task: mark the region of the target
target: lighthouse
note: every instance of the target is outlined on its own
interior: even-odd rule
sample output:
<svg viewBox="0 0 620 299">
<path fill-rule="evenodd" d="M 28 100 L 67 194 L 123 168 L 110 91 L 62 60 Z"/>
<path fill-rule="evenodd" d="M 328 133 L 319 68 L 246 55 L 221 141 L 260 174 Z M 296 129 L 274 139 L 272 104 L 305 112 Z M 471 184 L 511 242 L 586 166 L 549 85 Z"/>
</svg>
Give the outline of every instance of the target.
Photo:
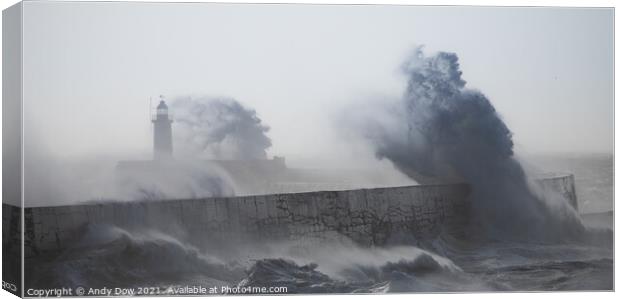
<svg viewBox="0 0 620 299">
<path fill-rule="evenodd" d="M 172 132 L 171 127 L 172 119 L 169 114 L 168 107 L 163 99 L 162 99 L 158 105 L 156 110 L 156 114 L 152 121 L 154 125 L 154 151 L 153 149 L 154 156 L 154 160 L 165 160 L 172 159 L 172 153 L 173 149 L 172 144 Z"/>
</svg>

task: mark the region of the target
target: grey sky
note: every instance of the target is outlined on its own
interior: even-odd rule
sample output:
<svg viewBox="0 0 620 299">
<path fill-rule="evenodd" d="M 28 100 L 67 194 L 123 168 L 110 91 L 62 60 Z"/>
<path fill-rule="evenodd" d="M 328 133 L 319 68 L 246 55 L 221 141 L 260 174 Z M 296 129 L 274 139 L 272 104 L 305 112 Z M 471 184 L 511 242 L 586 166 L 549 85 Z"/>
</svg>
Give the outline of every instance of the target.
<svg viewBox="0 0 620 299">
<path fill-rule="evenodd" d="M 180 3 L 74 3 L 28 2 L 24 4 L 24 83 L 26 148 L 31 145 L 55 155 L 78 156 L 107 152 L 135 158 L 151 155 L 151 130 L 148 111 L 148 97 L 186 95 L 219 95 L 232 97 L 257 110 L 258 114 L 271 128 L 269 135 L 274 142 L 269 154 L 283 155 L 290 159 L 310 159 L 335 155 L 350 156 L 346 145 L 338 142 L 340 137 L 333 129 L 332 116 L 350 103 L 378 96 L 400 96 L 406 84 L 397 68 L 416 45 L 425 45 L 427 50 L 457 52 L 468 87 L 479 89 L 488 96 L 514 133 L 518 152 L 611 152 L 613 126 L 613 9 L 363 6 L 186 4 Z"/>
</svg>

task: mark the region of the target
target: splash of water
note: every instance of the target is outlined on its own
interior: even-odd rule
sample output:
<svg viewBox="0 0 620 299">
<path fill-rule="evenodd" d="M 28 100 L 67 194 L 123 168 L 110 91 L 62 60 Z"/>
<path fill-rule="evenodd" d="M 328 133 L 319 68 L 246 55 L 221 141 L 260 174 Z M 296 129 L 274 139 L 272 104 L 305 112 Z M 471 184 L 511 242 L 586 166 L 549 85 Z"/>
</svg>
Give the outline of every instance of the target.
<svg viewBox="0 0 620 299">
<path fill-rule="evenodd" d="M 413 246 L 403 246 L 391 248 L 362 248 L 346 240 L 330 240 L 313 246 L 291 240 L 243 247 L 234 254 L 218 254 L 213 251 L 194 245 L 188 240 L 150 227 L 123 228 L 113 225 L 90 226 L 81 239 L 49 263 L 41 262 L 39 267 L 30 273 L 33 283 L 50 287 L 55 285 L 76 286 L 86 285 L 97 287 L 111 285 L 125 287 L 139 286 L 146 283 L 165 289 L 170 286 L 187 284 L 194 281 L 198 284 L 208 287 L 212 285 L 227 285 L 233 287 L 287 287 L 287 293 L 376 293 L 418 290 L 465 290 L 471 282 L 463 271 L 450 260 Z M 224 241 L 216 246 L 222 248 L 241 245 Z M 441 283 L 447 278 L 454 279 L 449 283 Z M 251 248 L 248 252 L 243 252 L 243 248 Z"/>
<path fill-rule="evenodd" d="M 563 241 L 581 238 L 584 228 L 576 214 L 568 212 L 557 213 L 552 206 L 530 189 L 527 177 L 520 164 L 514 157 L 512 134 L 487 97 L 479 91 L 467 88 L 462 76 L 457 54 L 442 52 L 426 57 L 419 47 L 403 65 L 402 70 L 409 80 L 401 101 L 394 107 L 385 109 L 393 119 L 389 121 L 373 121 L 373 131 L 363 133 L 372 143 L 378 158 L 389 160 L 402 172 L 419 181 L 429 178 L 438 178 L 444 181 L 461 180 L 471 184 L 473 191 L 473 218 L 487 234 L 494 237 L 548 241 Z M 561 210 L 570 211 L 566 203 L 562 203 Z"/>
<path fill-rule="evenodd" d="M 271 145 L 271 139 L 265 134 L 270 130 L 256 114 L 256 111 L 245 107 L 239 102 L 230 98 L 216 98 L 202 97 L 198 98 L 182 97 L 171 102 L 171 109 L 174 113 L 175 123 L 174 131 L 175 142 L 179 155 L 197 158 L 218 159 L 233 159 L 237 160 L 254 159 L 263 159 L 267 157 L 266 151 Z"/>
</svg>

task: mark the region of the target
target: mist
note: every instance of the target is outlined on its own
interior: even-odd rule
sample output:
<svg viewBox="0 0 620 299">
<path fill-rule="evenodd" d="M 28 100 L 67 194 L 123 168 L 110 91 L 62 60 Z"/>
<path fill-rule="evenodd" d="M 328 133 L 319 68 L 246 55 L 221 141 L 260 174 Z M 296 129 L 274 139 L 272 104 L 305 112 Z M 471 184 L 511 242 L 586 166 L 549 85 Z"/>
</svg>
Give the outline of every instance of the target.
<svg viewBox="0 0 620 299">
<path fill-rule="evenodd" d="M 173 137 L 174 151 L 174 161 L 154 161 L 152 154 L 137 156 L 141 159 L 131 160 L 135 153 L 98 155 L 93 154 L 74 157 L 55 156 L 43 148 L 32 147 L 28 148 L 25 168 L 27 181 L 25 198 L 28 206 L 73 204 L 78 203 L 135 200 L 147 200 L 233 196 L 239 193 L 247 193 L 244 187 L 234 180 L 229 172 L 216 164 L 200 162 L 207 160 L 242 160 L 267 159 L 266 149 L 272 145 L 267 133 L 270 129 L 257 116 L 255 111 L 230 98 L 190 97 L 179 97 L 171 101 L 171 110 L 174 114 Z"/>
<path fill-rule="evenodd" d="M 515 146 L 520 150 L 547 151 L 611 152 L 613 127 L 613 29 L 613 11 L 608 9 L 588 9 L 469 7 L 249 5 L 245 6 L 199 3 L 175 4 L 172 11 L 166 4 L 148 5 L 136 20 L 134 3 L 25 3 L 31 17 L 24 20 L 24 73 L 24 145 L 26 152 L 25 189 L 46 185 L 61 192 L 41 192 L 29 197 L 26 204 L 58 204 L 99 197 L 101 193 L 92 178 L 99 176 L 108 177 L 117 160 L 150 160 L 152 148 L 152 130 L 147 105 L 149 96 L 154 95 L 215 94 L 239 100 L 272 128 L 267 132 L 272 146 L 263 138 L 257 139 L 259 146 L 246 152 L 229 151 L 236 141 L 228 135 L 219 143 L 205 144 L 199 139 L 187 147 L 175 145 L 177 152 L 204 158 L 242 156 L 262 157 L 264 149 L 268 155 L 285 156 L 289 166 L 325 168 L 379 167 L 394 176 L 405 177 L 386 159 L 374 160 L 375 151 L 345 143 L 335 134 L 327 116 L 332 108 L 355 102 L 360 105 L 359 96 L 402 88 L 402 71 L 395 71 L 413 42 L 425 42 L 432 50 L 453 49 L 463 58 L 461 68 L 467 72 L 468 81 L 491 97 L 517 141 Z M 391 126 L 376 126 L 377 130 L 406 130 L 407 123 L 391 119 Z M 390 115 L 394 112 L 377 109 L 367 113 Z M 416 171 L 440 171 L 420 166 Z M 69 169 L 84 168 L 72 174 Z M 247 36 L 252 38 L 238 39 L 233 36 Z M 399 153 L 382 152 L 386 156 Z"/>
</svg>

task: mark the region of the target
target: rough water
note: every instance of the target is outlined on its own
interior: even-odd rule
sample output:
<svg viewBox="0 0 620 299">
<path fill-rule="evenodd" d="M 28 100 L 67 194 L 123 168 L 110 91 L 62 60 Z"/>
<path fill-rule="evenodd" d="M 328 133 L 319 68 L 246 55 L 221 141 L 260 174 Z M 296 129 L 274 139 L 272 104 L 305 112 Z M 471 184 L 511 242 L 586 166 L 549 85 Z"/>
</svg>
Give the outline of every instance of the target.
<svg viewBox="0 0 620 299">
<path fill-rule="evenodd" d="M 400 246 L 382 249 L 363 249 L 350 244 L 340 244 L 313 249 L 289 247 L 278 257 L 273 254 L 256 252 L 249 257 L 224 260 L 181 243 L 169 236 L 137 236 L 117 229 L 109 241 L 87 250 L 70 251 L 32 270 L 36 280 L 28 280 L 32 287 L 56 288 L 60 286 L 104 288 L 120 287 L 125 288 L 158 287 L 163 291 L 173 287 L 192 286 L 217 287 L 220 293 L 222 287 L 248 286 L 255 287 L 286 287 L 287 293 L 416 292 L 597 290 L 609 290 L 613 287 L 612 249 L 607 246 L 593 246 L 577 244 L 549 245 L 497 243 L 474 244 L 455 241 L 437 240 L 433 249 L 424 250 L 414 246 Z"/>
<path fill-rule="evenodd" d="M 231 235 L 230 240 L 210 239 L 207 234 L 181 232 L 167 235 L 150 227 L 127 229 L 105 225 L 89 227 L 75 247 L 54 256 L 39 257 L 26 262 L 26 288 L 88 287 L 101 289 L 116 288 L 148 289 L 147 295 L 188 295 L 183 290 L 198 287 L 209 290 L 206 294 L 233 293 L 336 293 L 587 290 L 609 290 L 613 288 L 612 207 L 612 156 L 581 156 L 566 160 L 551 156 L 525 166 L 544 171 L 563 171 L 575 174 L 580 205 L 586 213 L 579 215 L 559 196 L 539 194 L 528 182 L 529 177 L 522 161 L 514 156 L 512 134 L 487 97 L 481 92 L 465 85 L 456 54 L 443 52 L 426 57 L 419 48 L 402 68 L 409 81 L 400 104 L 384 108 L 392 112 L 383 118 L 362 120 L 359 129 L 372 145 L 378 158 L 388 159 L 396 169 L 413 179 L 428 177 L 456 179 L 469 183 L 471 190 L 470 225 L 454 235 L 444 232 L 433 240 L 415 240 L 416 236 L 409 236 L 381 248 L 363 248 L 339 236 L 322 235 L 320 240 L 250 241 Z M 271 142 L 262 135 L 266 130 L 251 110 L 244 110 L 240 105 L 232 105 L 246 117 L 249 135 L 259 133 L 262 145 L 250 152 L 262 155 Z M 188 117 L 188 123 L 198 122 L 209 114 Z M 229 129 L 226 125 L 217 134 L 223 141 Z M 203 139 L 205 128 L 193 126 Z M 209 111 L 199 105 L 189 110 Z"/>
<path fill-rule="evenodd" d="M 185 239 L 148 230 L 131 232 L 115 227 L 102 226 L 93 228 L 86 234 L 79 248 L 67 250 L 58 256 L 49 256 L 26 261 L 27 288 L 46 288 L 86 286 L 90 288 L 152 288 L 162 295 L 182 294 L 186 287 L 200 286 L 230 293 L 251 291 L 248 287 L 285 287 L 285 293 L 353 293 L 495 291 L 611 290 L 613 286 L 612 211 L 599 211 L 582 215 L 590 237 L 582 241 L 560 244 L 520 243 L 497 240 L 471 235 L 457 237 L 445 234 L 434 240 L 417 244 L 392 246 L 384 248 L 363 248 L 339 238 L 327 239 L 313 245 L 307 242 L 288 242 L 265 244 L 210 244 L 200 247 Z M 581 173 L 612 174 L 595 168 L 608 165 L 586 157 L 578 165 L 590 165 L 591 169 Z M 578 178 L 576 189 L 592 190 L 591 186 L 583 185 L 589 178 Z M 597 188 L 611 188 L 611 184 L 597 184 Z M 599 197 L 600 202 L 610 202 L 610 197 Z M 594 194 L 604 193 L 604 190 L 593 190 Z M 209 236 L 189 236 L 196 239 Z"/>
</svg>

